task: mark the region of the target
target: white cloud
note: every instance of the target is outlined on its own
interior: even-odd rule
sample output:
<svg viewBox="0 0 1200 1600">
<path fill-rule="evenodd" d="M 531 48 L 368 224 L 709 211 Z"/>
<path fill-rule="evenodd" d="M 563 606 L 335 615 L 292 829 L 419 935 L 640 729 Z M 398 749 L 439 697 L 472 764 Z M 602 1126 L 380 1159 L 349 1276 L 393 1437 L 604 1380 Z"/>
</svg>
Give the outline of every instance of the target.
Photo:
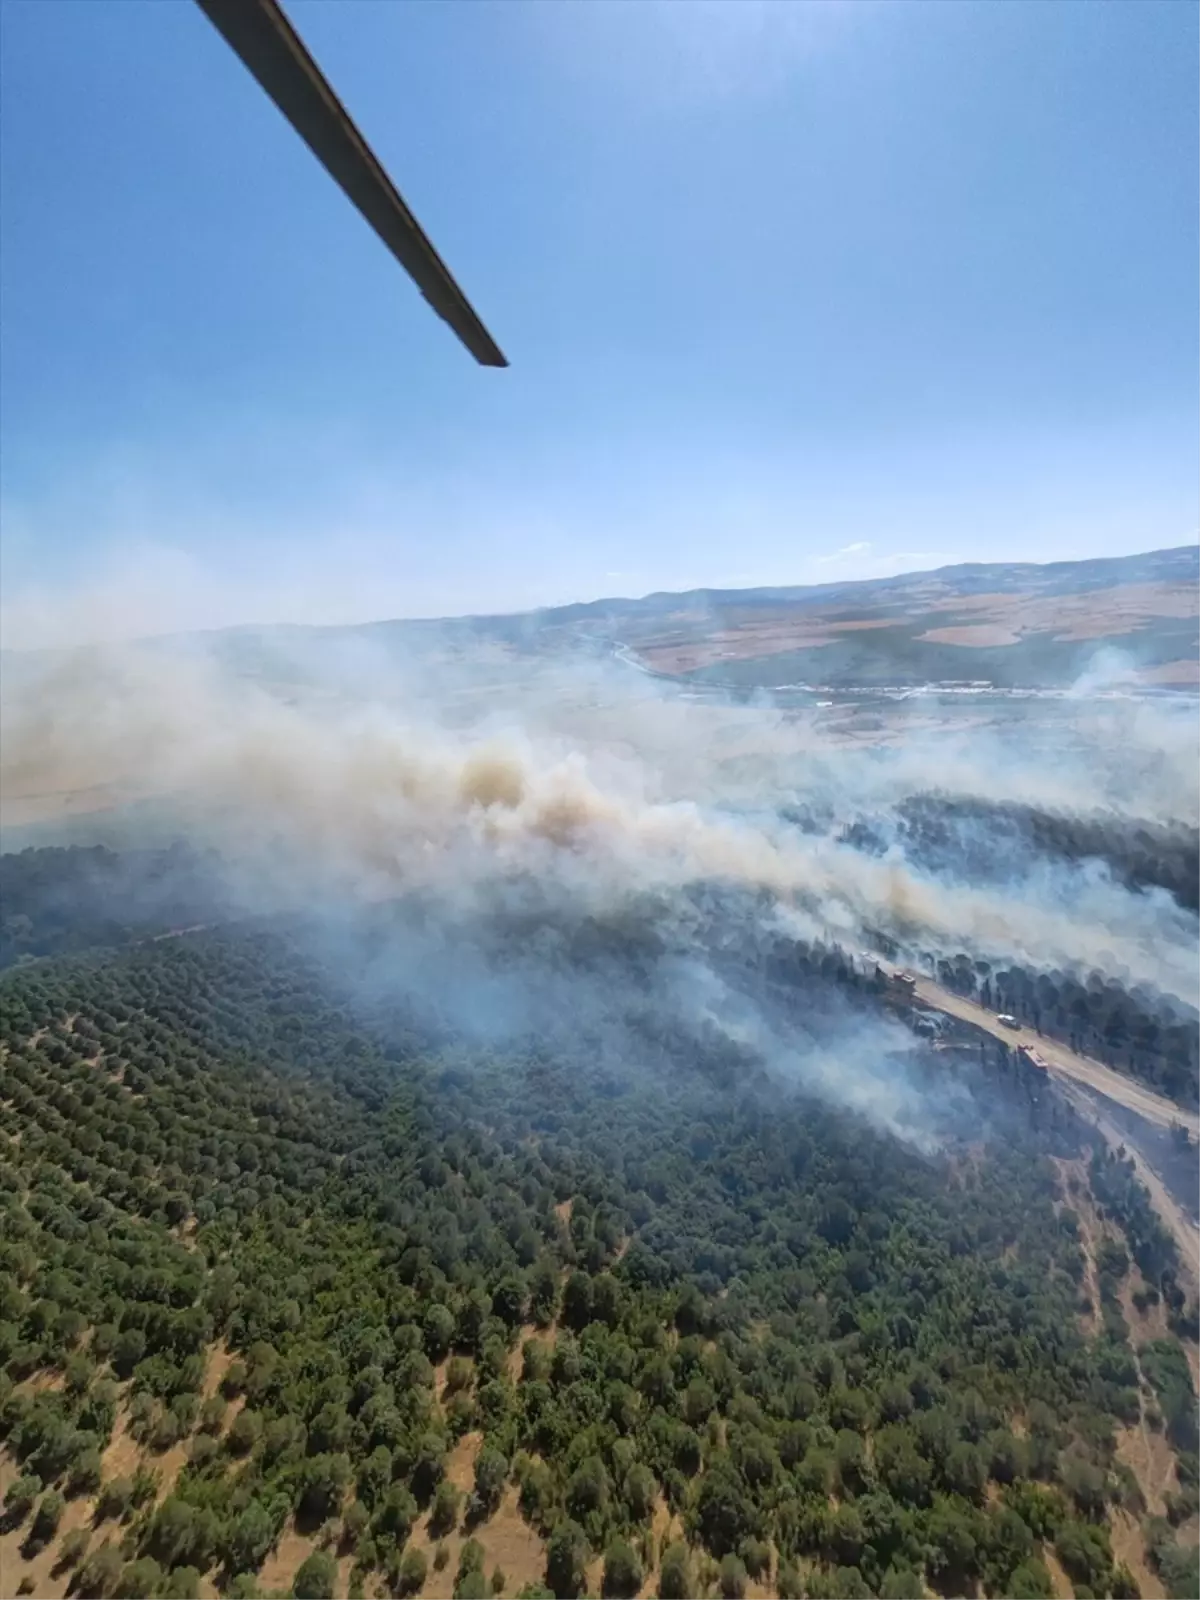
<svg viewBox="0 0 1200 1600">
<path fill-rule="evenodd" d="M 930 550 L 879 552 L 873 542 L 859 539 L 834 551 L 811 558 L 805 565 L 805 574 L 798 581 L 803 581 L 806 575 L 811 581 L 858 580 L 895 576 L 901 573 L 934 569 L 963 559 L 961 552 Z"/>
<path fill-rule="evenodd" d="M 819 556 L 814 558 L 816 566 L 826 566 L 834 564 L 844 564 L 848 560 L 867 555 L 874 548 L 869 541 L 858 541 L 847 545 L 834 552 Z"/>
</svg>

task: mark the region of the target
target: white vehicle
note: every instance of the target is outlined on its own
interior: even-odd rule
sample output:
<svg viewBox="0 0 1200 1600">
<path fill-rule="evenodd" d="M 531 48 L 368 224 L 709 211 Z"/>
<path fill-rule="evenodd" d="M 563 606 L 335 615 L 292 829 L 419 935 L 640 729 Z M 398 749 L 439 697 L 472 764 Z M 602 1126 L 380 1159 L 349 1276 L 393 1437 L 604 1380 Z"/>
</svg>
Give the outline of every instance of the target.
<svg viewBox="0 0 1200 1600">
<path fill-rule="evenodd" d="M 997 1014 L 997 1021 L 1002 1025 L 1008 1028 L 1016 1029 L 1020 1027 L 1020 1024 L 1014 1016 L 1006 1013 Z"/>
</svg>

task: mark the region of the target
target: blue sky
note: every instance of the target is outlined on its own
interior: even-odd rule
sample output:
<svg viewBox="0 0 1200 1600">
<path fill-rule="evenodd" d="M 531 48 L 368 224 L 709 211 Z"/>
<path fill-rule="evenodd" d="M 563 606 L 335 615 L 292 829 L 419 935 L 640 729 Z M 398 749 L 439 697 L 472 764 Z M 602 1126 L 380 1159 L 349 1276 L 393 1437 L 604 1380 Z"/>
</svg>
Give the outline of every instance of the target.
<svg viewBox="0 0 1200 1600">
<path fill-rule="evenodd" d="M 37 643 L 49 633 L 498 610 L 667 587 L 821 581 L 978 558 L 1063 559 L 1193 541 L 1197 527 L 1197 8 L 1183 4 L 770 4 L 363 3 L 290 0 L 289 14 L 513 365 L 501 373 L 476 367 L 194 6 L 181 0 L 6 0 L 0 9 L 3 580 L 11 643 Z"/>
</svg>

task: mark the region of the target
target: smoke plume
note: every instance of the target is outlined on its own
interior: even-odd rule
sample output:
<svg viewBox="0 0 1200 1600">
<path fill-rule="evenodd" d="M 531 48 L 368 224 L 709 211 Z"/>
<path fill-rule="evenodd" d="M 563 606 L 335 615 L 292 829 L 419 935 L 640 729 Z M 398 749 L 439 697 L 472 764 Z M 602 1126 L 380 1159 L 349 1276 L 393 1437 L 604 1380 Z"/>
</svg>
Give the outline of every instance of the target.
<svg viewBox="0 0 1200 1600">
<path fill-rule="evenodd" d="M 1094 972 L 1194 1005 L 1197 998 L 1197 918 L 1164 887 L 1130 887 L 1101 859 L 1074 865 L 1016 848 L 982 877 L 916 856 L 900 820 L 914 794 L 1011 800 L 1061 813 L 1196 828 L 1195 718 L 1141 705 L 1126 708 L 1118 748 L 1110 712 L 1073 714 L 1070 739 L 1042 745 L 1019 720 L 1002 729 L 907 723 L 900 741 L 863 744 L 777 706 L 700 703 L 613 660 L 521 642 L 485 650 L 457 634 L 431 631 L 419 652 L 365 636 L 296 633 L 90 651 L 24 663 L 4 681 L 2 794 L 6 822 L 36 820 L 83 793 L 150 806 L 168 830 L 219 850 L 233 876 L 238 909 L 390 902 L 404 896 L 436 910 L 420 931 L 393 929 L 384 967 L 409 994 L 452 1009 L 481 1035 L 543 1031 L 563 1014 L 602 1037 L 614 1005 L 611 983 L 582 980 L 531 940 L 515 965 L 480 931 L 516 909 L 549 927 L 622 917 L 649 904 L 669 936 L 638 1006 L 704 1023 L 791 1072 L 788 1024 L 724 972 L 695 925 L 695 890 L 711 886 L 738 898 L 738 928 L 767 927 L 865 956 L 884 942 L 912 958 L 963 954 L 1040 969 Z M 871 1080 L 844 1014 L 807 1045 L 807 1078 L 901 1125 L 912 1108 Z M 869 817 L 873 847 L 859 848 L 851 823 Z M 889 1037 L 881 1052 L 890 1061 L 901 1047 Z"/>
</svg>

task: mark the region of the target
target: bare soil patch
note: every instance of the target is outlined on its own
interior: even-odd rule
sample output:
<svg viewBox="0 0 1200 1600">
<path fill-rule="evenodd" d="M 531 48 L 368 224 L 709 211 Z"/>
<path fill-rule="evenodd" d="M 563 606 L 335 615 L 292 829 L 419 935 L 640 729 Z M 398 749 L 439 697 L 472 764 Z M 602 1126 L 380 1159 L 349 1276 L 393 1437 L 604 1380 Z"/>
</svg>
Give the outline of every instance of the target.
<svg viewBox="0 0 1200 1600">
<path fill-rule="evenodd" d="M 1123 1314 L 1132 1334 L 1134 1346 L 1157 1339 L 1170 1337 L 1165 1304 L 1160 1298 L 1157 1304 L 1148 1304 L 1141 1311 L 1134 1302 L 1134 1292 L 1139 1289 L 1146 1290 L 1146 1284 L 1135 1264 L 1121 1286 L 1119 1297 Z"/>
<path fill-rule="evenodd" d="M 217 1395 L 229 1369 L 237 1357 L 227 1346 L 221 1344 L 211 1348 L 201 1391 L 202 1401 Z M 232 1423 L 246 1404 L 246 1397 L 243 1392 L 232 1398 L 227 1404 L 222 1423 L 222 1434 L 227 1433 Z"/>
<path fill-rule="evenodd" d="M 104 1481 L 114 1477 L 133 1477 L 144 1456 L 142 1448 L 129 1432 L 127 1408 L 123 1397 L 119 1404 L 112 1434 L 101 1458 Z"/>
<path fill-rule="evenodd" d="M 1123 1510 L 1114 1509 L 1110 1521 L 1111 1542 L 1115 1559 L 1125 1564 L 1136 1579 L 1143 1600 L 1164 1600 L 1165 1590 L 1160 1579 L 1148 1560 L 1145 1542 L 1141 1527 L 1135 1519 Z"/>
<path fill-rule="evenodd" d="M 725 660 L 753 659 L 830 645 L 846 634 L 890 627 L 895 619 L 887 617 L 849 621 L 837 621 L 806 609 L 803 615 L 779 616 L 725 625 L 717 631 L 700 637 L 651 639 L 638 646 L 638 655 L 657 671 L 672 674 L 681 674 Z"/>
<path fill-rule="evenodd" d="M 454 1446 L 446 1460 L 446 1477 L 454 1486 L 465 1494 L 469 1494 L 473 1489 L 475 1464 L 482 1442 L 482 1432 L 474 1431 L 464 1435 Z"/>
<path fill-rule="evenodd" d="M 1053 1590 L 1056 1600 L 1073 1600 L 1074 1592 L 1073 1585 L 1053 1550 L 1047 1546 L 1043 1549 L 1042 1558 L 1049 1572 Z"/>
<path fill-rule="evenodd" d="M 1030 635 L 1046 635 L 1060 642 L 1124 637 L 1157 620 L 1185 620 L 1198 614 L 1197 594 L 1188 586 L 1161 583 L 1116 585 L 1107 589 L 1070 594 L 1000 592 L 976 595 L 945 595 L 935 585 L 909 594 L 904 612 L 843 620 L 844 606 L 782 603 L 771 610 L 682 618 L 684 624 L 637 641 L 638 654 L 653 669 L 673 676 L 725 661 L 753 659 L 828 645 L 852 633 L 919 622 L 949 613 L 953 619 L 920 635 L 923 642 L 979 648 L 1013 647 Z M 1198 682 L 1197 663 L 1188 661 L 1152 670 L 1165 675 L 1144 681 L 1183 684 Z"/>
<path fill-rule="evenodd" d="M 28 1521 L 19 1528 L 0 1536 L 0 1595 L 13 1595 L 20 1580 L 29 1577 L 33 1582 L 33 1594 L 37 1600 L 59 1600 L 66 1595 L 73 1574 L 66 1570 L 56 1571 L 59 1544 L 67 1533 L 90 1524 L 93 1504 L 90 1499 L 81 1498 L 67 1501 L 56 1538 L 30 1561 L 21 1556 L 21 1548 L 28 1531 Z M 5 1477 L 4 1470 L 10 1464 L 6 1461 L 0 1465 L 0 1496 L 18 1474 L 13 1470 Z M 97 1536 L 94 1541 L 98 1545 L 102 1540 Z"/>
<path fill-rule="evenodd" d="M 1097 1212 L 1091 1193 L 1086 1161 L 1053 1158 L 1059 1174 L 1063 1205 L 1070 1209 L 1077 1219 L 1080 1246 L 1085 1262 L 1083 1287 L 1091 1307 L 1090 1313 L 1080 1313 L 1081 1327 L 1087 1337 L 1094 1337 L 1102 1325 L 1099 1285 L 1096 1264 L 1098 1246 L 1109 1233 Z"/>
<path fill-rule="evenodd" d="M 426 1516 L 412 1529 L 411 1544 L 425 1555 L 428 1563 L 428 1574 L 421 1593 L 432 1600 L 438 1600 L 452 1593 L 462 1548 L 469 1536 L 484 1549 L 484 1571 L 489 1580 L 498 1565 L 506 1578 L 502 1594 L 512 1596 L 526 1585 L 542 1580 L 545 1568 L 544 1542 L 520 1515 L 518 1490 L 511 1484 L 505 1491 L 494 1515 L 485 1522 L 472 1528 L 468 1534 L 461 1524 L 441 1540 L 431 1537 Z M 473 1463 L 480 1435 L 469 1435 L 460 1445 L 473 1438 L 474 1444 L 470 1451 L 470 1469 L 464 1474 L 465 1456 L 456 1466 L 455 1486 L 469 1489 L 473 1481 Z M 434 1569 L 434 1554 L 439 1544 L 445 1547 L 448 1561 L 440 1573 Z"/>
<path fill-rule="evenodd" d="M 273 1552 L 269 1554 L 260 1571 L 258 1586 L 260 1593 L 270 1593 L 276 1590 L 290 1590 L 296 1571 L 317 1546 L 315 1540 L 298 1534 L 290 1522 L 285 1528 Z"/>
<path fill-rule="evenodd" d="M 1200 686 L 1200 660 L 1189 660 L 1185 659 L 1150 668 L 1139 669 L 1136 673 L 1136 677 L 1139 682 L 1149 685 L 1158 685 L 1166 687 L 1193 687 Z"/>
<path fill-rule="evenodd" d="M 1135 1475 L 1149 1514 L 1161 1516 L 1165 1513 L 1165 1495 L 1177 1487 L 1174 1455 L 1164 1435 L 1150 1428 L 1143 1414 L 1140 1424 L 1116 1428 L 1116 1455 Z"/>
<path fill-rule="evenodd" d="M 992 623 L 980 623 L 945 627 L 932 629 L 918 636 L 921 641 L 984 648 L 1013 645 L 1020 642 L 1020 635 L 998 624 Z"/>
</svg>

